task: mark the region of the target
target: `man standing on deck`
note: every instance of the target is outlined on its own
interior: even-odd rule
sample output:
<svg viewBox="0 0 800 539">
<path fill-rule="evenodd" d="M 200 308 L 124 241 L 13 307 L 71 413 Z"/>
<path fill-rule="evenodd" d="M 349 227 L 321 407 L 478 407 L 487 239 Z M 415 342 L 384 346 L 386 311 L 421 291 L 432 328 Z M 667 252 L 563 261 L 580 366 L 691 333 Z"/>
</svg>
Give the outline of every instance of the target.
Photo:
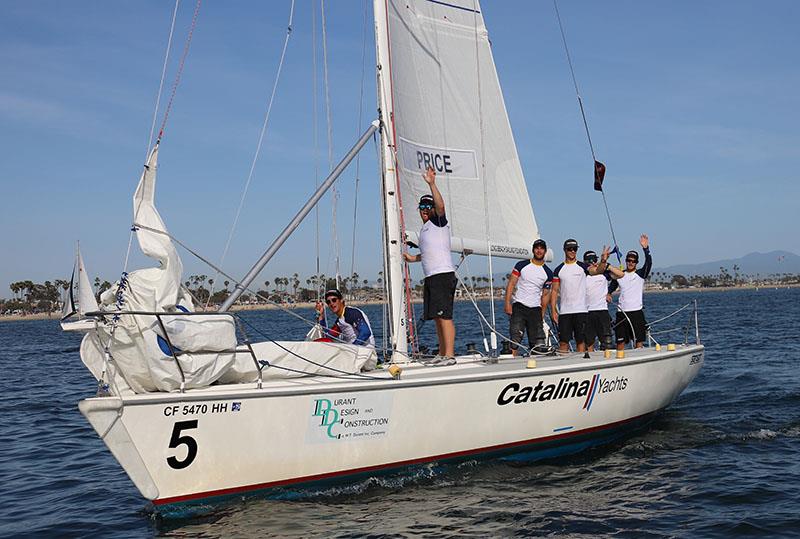
<svg viewBox="0 0 800 539">
<path fill-rule="evenodd" d="M 431 195 L 425 195 L 420 198 L 418 208 L 423 225 L 419 234 L 419 254 L 415 255 L 404 253 L 404 257 L 407 262 L 421 262 L 425 278 L 423 295 L 424 303 L 424 320 L 435 320 L 438 340 L 438 355 L 425 363 L 431 366 L 441 366 L 455 364 L 454 344 L 455 340 L 455 328 L 453 320 L 453 304 L 456 285 L 455 269 L 450 252 L 451 248 L 450 228 L 446 218 L 444 200 L 435 183 L 435 170 L 429 166 L 423 176 L 431 191 Z"/>
<path fill-rule="evenodd" d="M 600 274 L 586 276 L 586 299 L 588 312 L 585 336 L 586 351 L 593 351 L 596 337 L 600 339 L 600 349 L 611 349 L 613 345 L 611 326 L 611 320 L 608 310 L 610 274 L 608 270 Z M 583 262 L 591 268 L 598 266 L 598 255 L 592 250 L 584 252 Z"/>
<path fill-rule="evenodd" d="M 641 269 L 637 269 L 640 254 L 635 250 L 628 251 L 625 258 L 626 268 L 624 272 L 614 267 L 609 268 L 612 278 L 616 279 L 619 286 L 620 292 L 615 326 L 617 350 L 623 350 L 629 341 L 634 342 L 635 349 L 643 347 L 647 330 L 647 326 L 643 310 L 643 294 L 645 281 L 649 276 L 652 265 L 652 260 L 649 248 L 649 237 L 643 233 L 640 237 L 640 243 L 645 255 L 645 261 Z"/>
<path fill-rule="evenodd" d="M 316 307 L 318 314 L 318 322 L 327 336 L 341 342 L 374 348 L 375 344 L 373 332 L 366 314 L 360 309 L 353 307 L 346 306 L 341 293 L 337 288 L 326 291 L 324 298 L 328 307 L 336 317 L 331 329 L 327 329 L 324 314 L 324 308 L 321 302 L 317 302 Z M 333 333 L 334 327 L 337 333 Z"/>
<path fill-rule="evenodd" d="M 608 247 L 604 247 L 600 262 L 596 267 L 591 268 L 583 262 L 577 260 L 578 242 L 573 239 L 569 239 L 564 242 L 565 262 L 561 263 L 554 271 L 552 291 L 550 295 L 551 317 L 558 326 L 559 340 L 559 351 L 564 352 L 568 351 L 570 341 L 574 336 L 577 352 L 585 352 L 585 330 L 588 310 L 586 300 L 586 275 L 602 274 L 608 267 L 607 260 L 609 253 Z M 556 306 L 560 302 L 560 309 Z"/>
<path fill-rule="evenodd" d="M 519 345 L 527 331 L 528 343 L 531 349 L 544 345 L 546 338 L 543 325 L 543 314 L 549 302 L 550 290 L 553 278 L 553 271 L 543 262 L 547 249 L 546 242 L 538 238 L 532 245 L 533 259 L 523 260 L 516 264 L 509 277 L 505 293 L 505 313 L 510 316 L 509 331 L 513 356 L 517 356 Z"/>
</svg>

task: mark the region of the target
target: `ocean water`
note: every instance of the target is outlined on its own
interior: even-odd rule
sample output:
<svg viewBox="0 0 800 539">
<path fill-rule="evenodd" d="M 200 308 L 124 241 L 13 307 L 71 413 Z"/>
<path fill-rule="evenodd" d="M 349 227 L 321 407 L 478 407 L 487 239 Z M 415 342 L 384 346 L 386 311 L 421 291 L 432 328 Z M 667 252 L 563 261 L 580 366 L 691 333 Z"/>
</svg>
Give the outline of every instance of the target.
<svg viewBox="0 0 800 539">
<path fill-rule="evenodd" d="M 199 519 L 163 520 L 140 495 L 77 409 L 78 400 L 94 394 L 96 384 L 77 356 L 80 336 L 61 333 L 57 321 L 0 322 L 0 537 L 268 537 L 345 537 L 558 536 L 581 537 L 800 537 L 800 289 L 765 289 L 722 292 L 647 294 L 645 301 L 648 320 L 654 320 L 697 298 L 699 303 L 702 342 L 707 346 L 705 365 L 693 383 L 650 427 L 616 443 L 556 461 L 522 464 L 499 461 L 473 461 L 451 466 L 430 465 L 393 476 L 373 478 L 339 488 L 309 492 L 287 499 L 252 499 L 221 506 Z M 270 337 L 303 335 L 306 329 L 293 317 L 278 311 L 244 313 L 249 323 Z M 458 346 L 481 341 L 477 317 L 469 303 L 457 303 Z M 681 342 L 685 315 L 678 322 L 661 324 L 662 329 L 678 328 L 671 341 Z M 436 336 L 432 323 L 420 327 L 422 342 L 431 344 Z M 379 332 L 382 308 L 367 307 L 367 312 Z"/>
</svg>

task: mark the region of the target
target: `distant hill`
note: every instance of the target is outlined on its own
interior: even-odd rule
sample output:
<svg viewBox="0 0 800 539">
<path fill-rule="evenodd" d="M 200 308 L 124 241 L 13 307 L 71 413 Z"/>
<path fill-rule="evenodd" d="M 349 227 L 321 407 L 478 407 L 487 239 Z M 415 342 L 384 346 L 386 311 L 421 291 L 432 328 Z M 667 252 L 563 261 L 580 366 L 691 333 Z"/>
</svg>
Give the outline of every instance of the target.
<svg viewBox="0 0 800 539">
<path fill-rule="evenodd" d="M 739 267 L 738 274 L 743 275 L 754 275 L 759 274 L 763 277 L 772 274 L 781 273 L 800 274 L 800 256 L 786 251 L 774 251 L 766 253 L 755 252 L 736 259 L 729 259 L 693 264 L 676 265 L 663 268 L 654 268 L 654 272 L 658 271 L 670 275 L 678 274 L 686 276 L 697 275 L 715 275 L 720 273 L 720 267 L 725 267 L 732 276 L 734 264 Z"/>
</svg>

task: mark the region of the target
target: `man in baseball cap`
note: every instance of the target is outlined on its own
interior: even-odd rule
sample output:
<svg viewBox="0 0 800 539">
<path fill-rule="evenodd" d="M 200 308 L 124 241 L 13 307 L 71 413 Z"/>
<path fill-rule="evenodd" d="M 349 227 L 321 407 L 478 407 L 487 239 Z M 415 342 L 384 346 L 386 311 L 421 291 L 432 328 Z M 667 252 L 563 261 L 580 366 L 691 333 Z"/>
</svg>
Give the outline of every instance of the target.
<svg viewBox="0 0 800 539">
<path fill-rule="evenodd" d="M 585 331 L 588 310 L 586 300 L 586 276 L 601 274 L 608 268 L 607 260 L 609 255 L 609 247 L 604 247 L 599 264 L 591 266 L 577 260 L 578 242 L 571 238 L 564 242 L 563 247 L 566 260 L 554 269 L 553 285 L 550 297 L 551 317 L 558 326 L 559 338 L 559 351 L 564 352 L 568 351 L 570 341 L 574 338 L 577 351 L 585 352 Z"/>
<path fill-rule="evenodd" d="M 519 345 L 527 332 L 529 348 L 534 348 L 545 344 L 545 337 L 543 323 L 543 314 L 548 304 L 551 285 L 553 278 L 553 272 L 544 262 L 547 249 L 546 242 L 542 239 L 536 239 L 532 246 L 533 258 L 520 261 L 515 265 L 508 279 L 505 295 L 504 312 L 510 316 L 509 326 L 512 354 L 517 355 Z"/>
</svg>

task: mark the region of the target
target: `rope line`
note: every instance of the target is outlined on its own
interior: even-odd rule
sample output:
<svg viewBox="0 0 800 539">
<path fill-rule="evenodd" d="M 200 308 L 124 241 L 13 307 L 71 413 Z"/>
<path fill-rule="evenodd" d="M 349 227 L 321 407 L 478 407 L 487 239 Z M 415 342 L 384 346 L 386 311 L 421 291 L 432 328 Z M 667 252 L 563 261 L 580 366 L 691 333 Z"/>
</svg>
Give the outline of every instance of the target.
<svg viewBox="0 0 800 539">
<path fill-rule="evenodd" d="M 364 11 L 362 27 L 362 45 L 361 78 L 358 113 L 358 120 L 356 128 L 356 136 L 360 134 L 363 111 L 363 101 L 365 81 L 366 65 L 366 50 L 368 19 L 368 13 L 367 2 L 365 0 L 364 5 Z M 360 159 L 361 151 L 356 157 L 355 186 L 354 199 L 353 226 L 351 256 L 351 275 L 355 274 L 355 260 L 356 248 L 357 226 L 358 204 L 358 192 L 360 177 Z"/>
<path fill-rule="evenodd" d="M 597 160 L 595 153 L 585 112 L 584 105 L 582 100 L 568 47 L 564 29 L 558 8 L 557 0 L 553 0 L 554 7 L 570 72 L 579 106 L 584 127 L 593 161 L 596 164 Z M 605 193 L 601 184 L 600 190 L 603 200 L 605 210 L 615 248 L 618 263 L 621 263 L 621 258 L 609 210 Z"/>
<path fill-rule="evenodd" d="M 159 140 L 162 138 L 173 103 L 182 74 L 188 54 L 193 35 L 196 25 L 202 0 L 197 0 L 195 7 L 189 32 L 185 43 L 184 48 L 176 75 L 172 87 L 169 100 L 167 105 L 157 139 Z"/>
<path fill-rule="evenodd" d="M 287 25 L 286 33 L 280 57 L 276 74 L 264 119 L 249 171 L 227 240 L 221 257 L 219 265 L 223 265 L 229 250 L 243 207 L 254 173 L 255 168 L 258 161 L 267 129 L 285 58 L 290 38 L 292 33 L 292 29 L 295 1 L 291 0 L 289 19 Z M 213 284 L 206 303 L 206 307 L 214 291 Z"/>
<path fill-rule="evenodd" d="M 147 161 L 151 147 L 156 124 L 158 111 L 160 107 L 160 101 L 163 91 L 163 87 L 166 76 L 166 73 L 171 46 L 174 33 L 175 23 L 180 0 L 176 0 L 172 16 L 169 34 L 165 54 L 156 102 L 154 109 L 149 137 L 145 157 L 145 163 Z"/>
</svg>

